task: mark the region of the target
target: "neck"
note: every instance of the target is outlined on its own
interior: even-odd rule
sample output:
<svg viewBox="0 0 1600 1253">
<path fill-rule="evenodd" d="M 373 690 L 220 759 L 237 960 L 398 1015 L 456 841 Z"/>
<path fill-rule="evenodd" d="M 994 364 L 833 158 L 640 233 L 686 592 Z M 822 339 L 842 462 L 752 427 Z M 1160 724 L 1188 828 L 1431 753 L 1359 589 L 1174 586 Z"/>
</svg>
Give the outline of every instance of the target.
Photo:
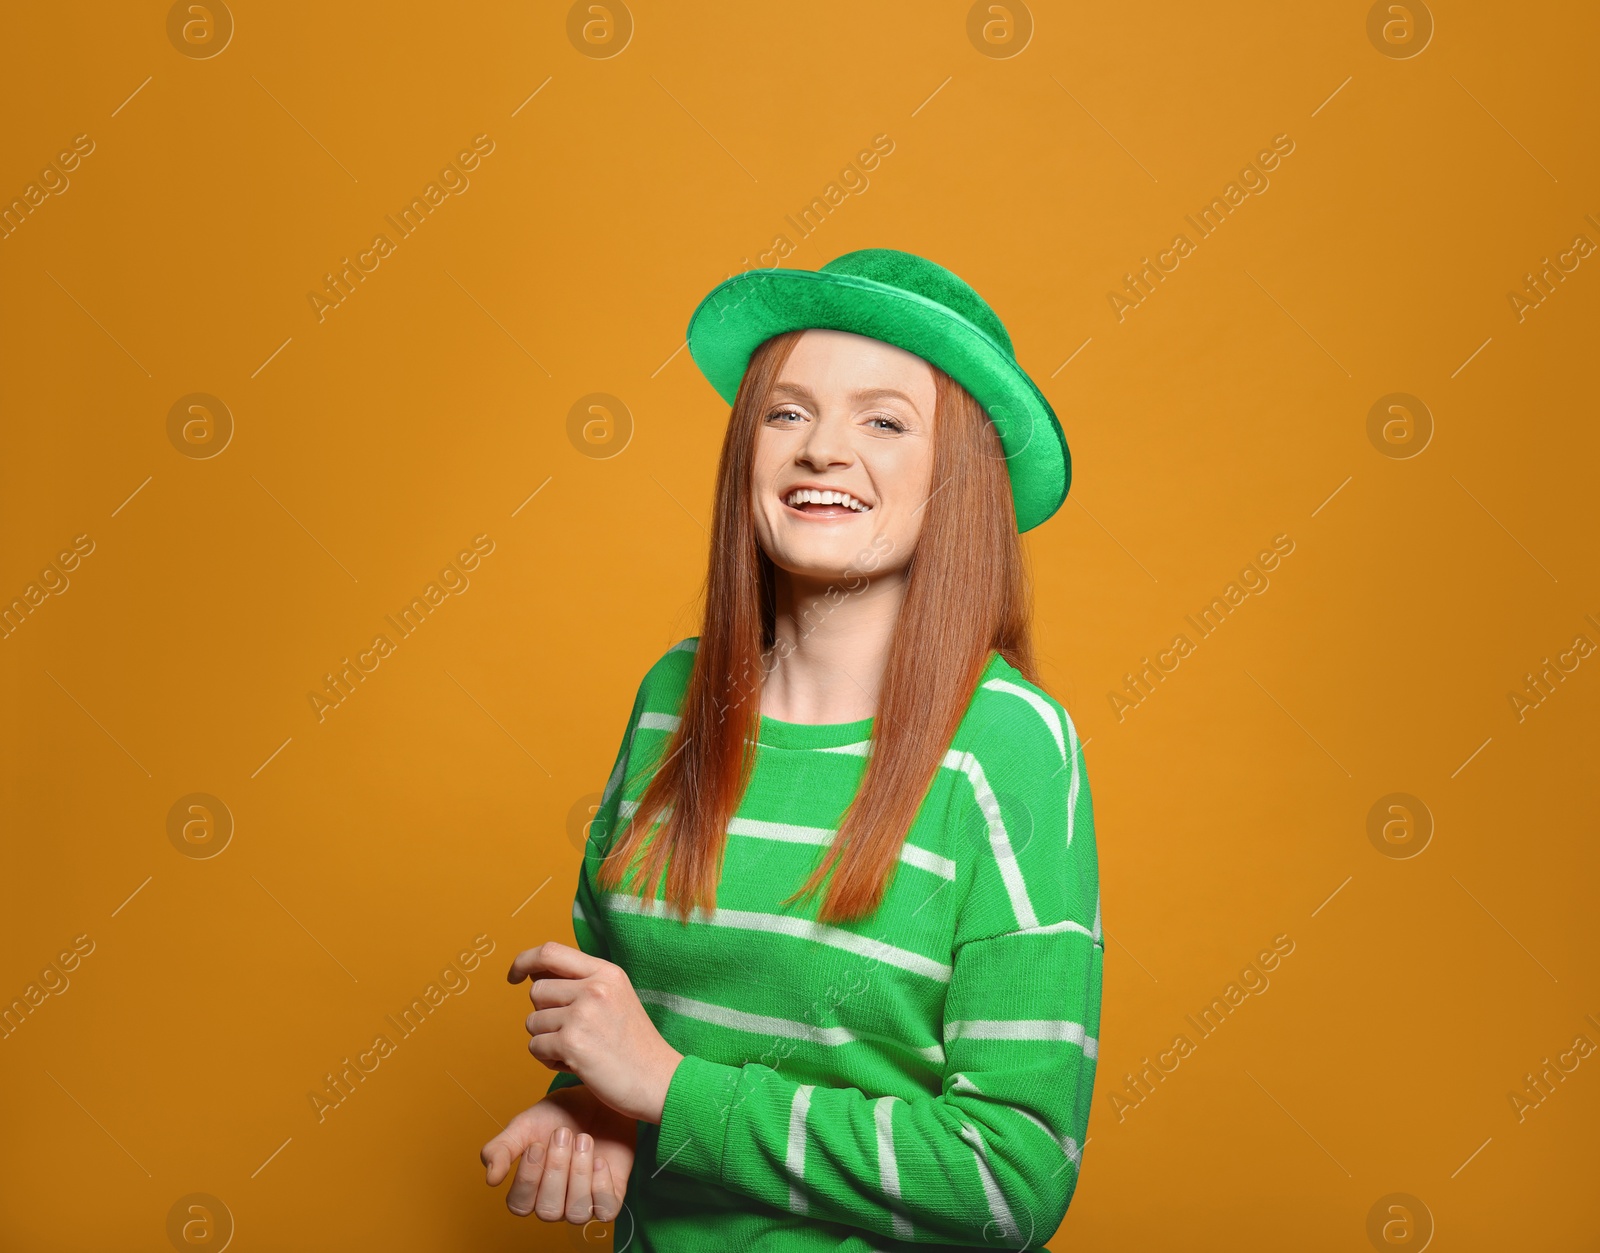
<svg viewBox="0 0 1600 1253">
<path fill-rule="evenodd" d="M 761 696 L 761 713 L 781 721 L 815 724 L 855 721 L 875 715 L 888 653 L 907 585 L 902 571 L 897 571 L 860 582 L 867 576 L 857 575 L 847 584 L 811 579 L 777 569 L 775 581 L 774 647 L 764 657 L 767 669 Z"/>
</svg>

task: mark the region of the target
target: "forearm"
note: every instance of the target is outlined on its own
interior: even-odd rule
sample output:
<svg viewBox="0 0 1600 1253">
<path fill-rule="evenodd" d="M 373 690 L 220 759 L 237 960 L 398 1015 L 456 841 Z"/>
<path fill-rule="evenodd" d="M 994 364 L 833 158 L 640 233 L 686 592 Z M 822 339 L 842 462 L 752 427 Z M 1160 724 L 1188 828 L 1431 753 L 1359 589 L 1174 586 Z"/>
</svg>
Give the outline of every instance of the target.
<svg viewBox="0 0 1600 1253">
<path fill-rule="evenodd" d="M 1030 1080 L 1043 1112 L 1060 1130 L 1020 1108 L 1000 1103 L 970 1081 L 936 1097 L 869 1097 L 857 1089 L 801 1084 L 760 1063 L 728 1066 L 688 1056 L 676 1072 L 664 1106 L 659 1151 L 664 1166 L 799 1214 L 859 1227 L 887 1237 L 984 1246 L 999 1238 L 1023 1248 L 1042 1244 L 1060 1223 L 1076 1185 L 1079 1129 L 1070 1125 L 1092 1080 L 1093 1062 L 1080 1056 L 1078 1066 L 1056 1070 L 1053 1081 Z"/>
</svg>

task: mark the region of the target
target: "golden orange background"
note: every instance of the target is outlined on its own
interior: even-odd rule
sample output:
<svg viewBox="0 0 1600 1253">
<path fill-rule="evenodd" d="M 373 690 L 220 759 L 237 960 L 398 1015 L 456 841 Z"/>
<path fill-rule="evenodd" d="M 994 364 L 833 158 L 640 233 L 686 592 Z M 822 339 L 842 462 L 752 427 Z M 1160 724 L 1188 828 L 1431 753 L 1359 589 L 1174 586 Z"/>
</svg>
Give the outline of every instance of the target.
<svg viewBox="0 0 1600 1253">
<path fill-rule="evenodd" d="M 2 600 L 33 597 L 0 639 L 6 840 L 0 1003 L 26 1002 L 0 1041 L 0 1247 L 43 1250 L 234 1249 L 566 1249 L 578 1229 L 512 1217 L 484 1183 L 478 1147 L 551 1078 L 525 1051 L 526 989 L 502 983 L 511 955 L 569 928 L 584 809 L 602 787 L 643 669 L 697 624 L 714 462 L 727 412 L 682 347 L 688 314 L 718 280 L 755 264 L 814 267 L 859 246 L 903 247 L 948 265 L 991 301 L 1063 422 L 1076 462 L 1069 502 L 1029 537 L 1045 683 L 1077 720 L 1094 790 L 1108 950 L 1098 1079 L 1081 1181 L 1055 1249 L 1578 1249 L 1600 1226 L 1600 1000 L 1594 927 L 1600 584 L 1594 545 L 1595 348 L 1600 240 L 1594 7 L 1433 3 L 1369 21 L 1368 5 L 620 5 L 354 6 L 228 1 L 191 14 L 158 4 L 18 7 L 3 48 L 5 238 Z M 432 986 L 427 1020 L 322 1117 L 310 1096 Z M 309 696 L 383 632 L 395 647 L 320 712 Z M 1184 233 L 1192 248 L 1133 302 L 1124 281 Z M 434 584 L 437 604 L 409 637 L 385 624 Z M 437 203 L 409 236 L 388 223 L 432 184 Z M 1185 218 L 1227 195 L 1238 202 L 1209 236 Z M 371 271 L 331 293 L 324 277 L 362 255 Z M 1245 571 L 1278 536 L 1288 549 L 1264 580 Z M 1246 971 L 1276 939 L 1289 949 L 1264 980 Z M 1211 635 L 1189 622 L 1221 596 Z"/>
</svg>

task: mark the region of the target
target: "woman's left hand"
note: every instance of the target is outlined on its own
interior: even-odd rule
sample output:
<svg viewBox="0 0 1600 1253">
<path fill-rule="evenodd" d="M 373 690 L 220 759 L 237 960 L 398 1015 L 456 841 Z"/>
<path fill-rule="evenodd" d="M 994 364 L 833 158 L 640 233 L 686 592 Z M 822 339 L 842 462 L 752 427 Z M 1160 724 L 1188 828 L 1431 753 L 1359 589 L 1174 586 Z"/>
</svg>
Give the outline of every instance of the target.
<svg viewBox="0 0 1600 1253">
<path fill-rule="evenodd" d="M 517 954 L 506 977 L 511 984 L 533 976 L 529 992 L 536 1009 L 526 1018 L 530 1052 L 549 1067 L 574 1073 L 608 1107 L 637 1120 L 659 1125 L 670 1080 L 683 1056 L 662 1038 L 644 1008 L 622 967 L 556 941 L 550 941 Z"/>
</svg>

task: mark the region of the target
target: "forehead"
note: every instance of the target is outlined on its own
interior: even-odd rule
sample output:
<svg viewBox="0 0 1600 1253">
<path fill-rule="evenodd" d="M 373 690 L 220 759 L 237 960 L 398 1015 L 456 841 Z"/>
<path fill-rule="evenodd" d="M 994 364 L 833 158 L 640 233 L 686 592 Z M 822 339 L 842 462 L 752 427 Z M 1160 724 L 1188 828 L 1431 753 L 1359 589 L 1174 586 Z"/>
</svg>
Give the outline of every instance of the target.
<svg viewBox="0 0 1600 1253">
<path fill-rule="evenodd" d="M 900 389 L 913 398 L 919 408 L 931 408 L 936 393 L 932 369 L 924 358 L 884 341 L 850 332 L 826 328 L 811 328 L 801 335 L 780 373 L 774 389 L 777 394 L 796 394 L 803 389 L 819 397 L 832 396 L 842 398 L 863 390 L 878 388 Z"/>
</svg>

